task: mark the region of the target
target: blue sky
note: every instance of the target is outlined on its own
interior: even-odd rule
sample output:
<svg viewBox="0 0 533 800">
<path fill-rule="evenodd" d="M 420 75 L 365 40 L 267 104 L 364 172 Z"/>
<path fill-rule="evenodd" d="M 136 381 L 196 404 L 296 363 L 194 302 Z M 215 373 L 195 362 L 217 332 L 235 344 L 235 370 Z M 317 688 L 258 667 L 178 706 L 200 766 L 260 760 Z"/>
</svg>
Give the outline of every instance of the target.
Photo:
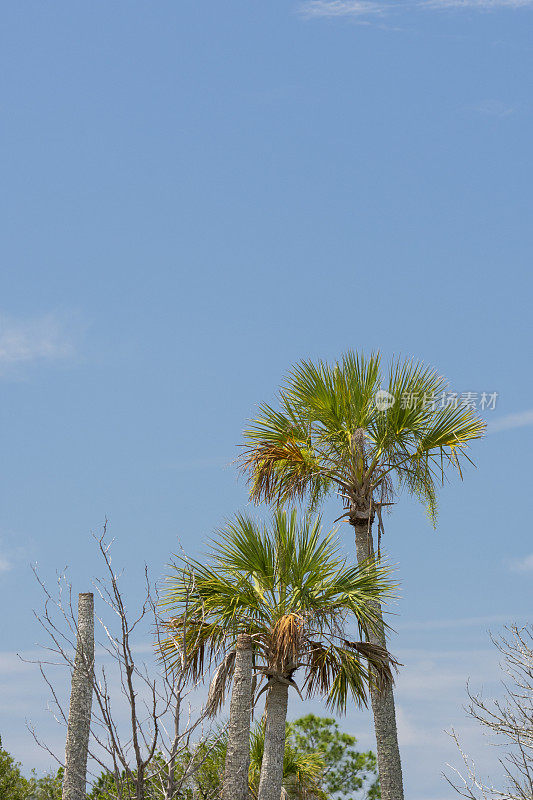
<svg viewBox="0 0 533 800">
<path fill-rule="evenodd" d="M 489 683 L 498 675 L 486 631 L 526 617 L 531 605 L 532 547 L 530 469 L 533 397 L 529 365 L 532 237 L 531 220 L 532 61 L 530 37 L 533 3 L 527 0 L 421 0 L 417 2 L 143 2 L 41 3 L 5 3 L 0 36 L 2 181 L 0 352 L 3 469 L 0 521 L 0 589 L 4 611 L 2 625 L 0 729 L 5 745 L 29 766 L 47 764 L 24 729 L 24 716 L 45 727 L 44 690 L 11 655 L 32 650 L 40 637 L 31 613 L 40 600 L 28 563 L 36 561 L 45 578 L 68 563 L 76 591 L 85 590 L 97 567 L 91 535 L 107 516 L 126 584 L 134 594 L 144 560 L 161 576 L 178 539 L 197 555 L 214 527 L 247 503 L 246 487 L 232 466 L 243 425 L 260 401 L 270 400 L 291 364 L 302 357 L 334 359 L 348 348 L 421 358 L 447 376 L 456 391 L 499 392 L 495 410 L 485 412 L 493 431 L 471 451 L 478 466 L 443 488 L 437 534 L 416 505 L 403 497 L 387 521 L 385 545 L 403 587 L 392 648 L 405 664 L 397 686 L 406 781 L 411 800 L 447 800 L 453 796 L 439 774 L 453 753 L 443 729 L 463 724 L 464 683 L 468 677 Z M 371 746 L 370 719 L 354 712 L 345 723 Z M 326 525 L 339 515 L 333 503 L 325 508 Z M 349 553 L 350 531 L 340 528 Z"/>
</svg>

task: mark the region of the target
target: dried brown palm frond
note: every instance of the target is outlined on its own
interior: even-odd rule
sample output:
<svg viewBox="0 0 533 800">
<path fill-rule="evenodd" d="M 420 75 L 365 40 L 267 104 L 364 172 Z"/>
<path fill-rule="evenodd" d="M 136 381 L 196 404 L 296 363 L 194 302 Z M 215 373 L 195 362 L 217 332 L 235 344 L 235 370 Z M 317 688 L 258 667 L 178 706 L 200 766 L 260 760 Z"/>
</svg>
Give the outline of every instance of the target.
<svg viewBox="0 0 533 800">
<path fill-rule="evenodd" d="M 209 717 L 214 717 L 224 704 L 226 697 L 227 689 L 232 679 L 235 665 L 235 650 L 230 650 L 225 656 L 213 675 L 210 683 L 205 710 Z"/>
<path fill-rule="evenodd" d="M 271 653 L 271 662 L 281 671 L 288 667 L 289 669 L 298 662 L 302 646 L 302 641 L 304 634 L 304 619 L 302 615 L 298 613 L 289 613 L 281 617 L 275 624 L 272 630 L 270 647 Z"/>
<path fill-rule="evenodd" d="M 307 650 L 302 657 L 302 664 L 306 669 L 307 674 L 304 686 L 308 697 L 318 694 L 322 695 L 330 707 L 336 707 L 342 711 L 345 707 L 349 693 L 359 705 L 367 705 L 366 687 L 372 685 L 380 691 L 394 682 L 393 672 L 399 665 L 396 659 L 390 655 L 385 648 L 365 642 L 356 642 L 341 638 L 339 645 L 311 640 L 307 640 Z"/>
<path fill-rule="evenodd" d="M 391 655 L 385 647 L 367 642 L 357 642 L 344 639 L 343 646 L 349 648 L 357 653 L 367 661 L 371 674 L 373 683 L 379 691 L 394 683 L 394 678 L 393 671 L 396 672 L 401 664 Z"/>
<path fill-rule="evenodd" d="M 314 458 L 296 438 L 289 436 L 281 442 L 265 442 L 258 445 L 244 450 L 240 460 L 241 472 L 253 476 L 252 496 L 255 502 L 276 500 L 281 505 L 288 496 L 303 501 L 313 482 L 317 478 L 321 471 L 318 464 Z M 283 464 L 283 478 L 279 469 Z"/>
</svg>

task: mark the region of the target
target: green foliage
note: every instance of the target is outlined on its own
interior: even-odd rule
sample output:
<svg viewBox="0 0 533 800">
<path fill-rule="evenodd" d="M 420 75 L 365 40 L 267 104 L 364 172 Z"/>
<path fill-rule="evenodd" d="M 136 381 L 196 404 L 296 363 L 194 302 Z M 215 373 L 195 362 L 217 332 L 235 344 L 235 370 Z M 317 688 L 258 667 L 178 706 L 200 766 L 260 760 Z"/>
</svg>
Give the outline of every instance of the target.
<svg viewBox="0 0 533 800">
<path fill-rule="evenodd" d="M 114 776 L 108 773 L 102 773 L 93 785 L 92 789 L 88 795 L 89 800 L 114 800 L 117 796 L 116 782 Z"/>
<path fill-rule="evenodd" d="M 3 800 L 27 800 L 30 795 L 30 784 L 23 776 L 20 770 L 20 766 L 2 746 L 1 736 L 0 739 L 0 797 Z"/>
<path fill-rule="evenodd" d="M 219 798 L 221 791 L 227 747 L 227 735 L 225 730 L 221 727 L 214 733 L 195 748 L 192 757 L 199 766 L 195 774 L 194 781 L 200 798 Z"/>
<path fill-rule="evenodd" d="M 198 679 L 213 660 L 234 648 L 235 638 L 240 630 L 253 636 L 256 669 L 266 675 L 276 673 L 291 677 L 297 666 L 302 667 L 304 688 L 309 697 L 319 692 L 330 706 L 343 711 L 350 695 L 357 704 L 366 703 L 368 683 L 373 680 L 379 683 L 392 680 L 389 654 L 378 646 L 349 640 L 346 621 L 350 616 L 365 633 L 379 624 L 374 601 L 389 597 L 393 588 L 388 579 L 388 569 L 372 560 L 360 566 L 347 565 L 334 534 L 323 535 L 319 519 L 311 520 L 308 516 L 298 523 L 296 512 L 290 514 L 280 511 L 275 514 L 271 525 L 258 524 L 248 516 L 239 515 L 221 531 L 207 562 L 187 561 L 170 577 L 166 602 L 174 615 L 168 624 L 171 634 L 164 644 L 170 661 L 178 643 L 186 642 L 186 658 L 194 679 Z M 224 661 L 213 682 L 220 682 L 219 705 L 223 701 L 225 688 L 231 679 L 231 670 Z"/>
<path fill-rule="evenodd" d="M 289 737 L 291 724 L 287 722 L 283 769 L 283 780 L 282 784 L 288 798 L 296 800 L 302 797 L 310 796 L 317 800 L 327 800 L 321 789 L 319 780 L 324 768 L 324 763 L 321 753 L 299 748 Z M 265 734 L 264 719 L 255 725 L 251 732 L 250 743 L 250 789 L 253 797 L 257 797 L 265 742 Z"/>
<path fill-rule="evenodd" d="M 283 785 L 289 800 L 298 800 L 305 795 L 317 800 L 330 800 L 334 798 L 351 798 L 361 800 L 378 800 L 380 796 L 375 757 L 372 752 L 361 753 L 356 750 L 356 738 L 341 731 L 336 720 L 309 715 L 287 724 L 283 776 Z M 197 744 L 193 750 L 181 752 L 176 765 L 176 779 L 180 779 L 191 760 L 198 765 L 193 778 L 180 795 L 181 800 L 192 800 L 194 784 L 197 797 L 212 799 L 219 796 L 222 784 L 227 742 L 225 729 L 221 727 L 210 736 Z M 0 738 L 0 800 L 61 800 L 63 773 L 62 768 L 54 775 L 27 779 L 22 775 L 19 764 L 2 748 Z M 250 787 L 252 796 L 256 797 L 264 748 L 264 724 L 258 721 L 252 729 L 250 740 Z M 118 794 L 114 776 L 103 772 L 88 793 L 88 800 L 116 800 Z M 147 800 L 161 800 L 161 783 L 156 777 L 163 764 L 162 755 L 156 754 L 146 776 L 145 796 Z M 120 775 L 125 797 L 134 797 L 134 786 L 127 787 L 125 776 Z"/>
<path fill-rule="evenodd" d="M 380 373 L 380 354 L 367 357 L 348 352 L 335 364 L 300 362 L 292 369 L 280 391 L 278 407 L 262 404 L 257 417 L 244 432 L 245 446 L 240 463 L 249 476 L 252 498 L 282 505 L 290 501 L 308 499 L 312 507 L 330 491 L 342 491 L 357 506 L 359 501 L 384 501 L 395 490 L 405 488 L 424 503 L 434 523 L 436 512 L 436 487 L 444 478 L 446 465 L 452 465 L 460 471 L 460 458 L 465 456 L 469 442 L 482 436 L 486 426 L 471 408 L 438 402 L 447 388 L 447 382 L 432 369 L 410 360 L 392 362 L 387 375 Z M 379 391 L 392 400 L 389 405 L 375 402 Z"/>
<path fill-rule="evenodd" d="M 175 765 L 176 796 L 174 800 L 193 800 L 193 783 L 198 797 L 213 800 L 220 796 L 226 749 L 226 741 L 225 732 L 221 729 L 200 742 L 192 750 L 184 749 L 178 754 Z M 128 800 L 136 797 L 134 782 L 137 773 L 133 770 L 129 778 L 122 772 L 119 779 L 120 791 L 117 791 L 117 781 L 114 776 L 103 772 L 94 784 L 87 800 L 115 800 L 119 797 Z M 162 754 L 156 752 L 146 771 L 144 786 L 145 800 L 163 800 L 164 796 L 161 777 L 167 773 L 167 764 Z M 186 770 L 189 777 L 183 781 Z"/>
<path fill-rule="evenodd" d="M 116 800 L 120 797 L 124 800 L 133 800 L 136 796 L 136 788 L 135 783 L 137 772 L 134 770 L 128 775 L 122 770 L 117 781 L 113 774 L 106 772 L 102 773 L 94 783 L 91 790 L 87 796 L 88 800 Z M 145 800 L 163 800 L 164 793 L 161 782 L 161 775 L 166 773 L 166 764 L 161 753 L 156 752 L 147 769 L 144 781 L 144 794 Z M 187 753 L 183 753 L 176 766 L 175 774 L 177 781 L 183 774 L 183 768 L 186 762 L 191 756 Z M 190 800 L 190 794 L 185 791 L 179 795 L 179 800 Z"/>
<path fill-rule="evenodd" d="M 288 729 L 288 744 L 303 753 L 319 754 L 323 761 L 323 768 L 319 783 L 320 788 L 329 796 L 344 798 L 357 796 L 366 800 L 376 800 L 381 797 L 378 778 L 376 755 L 372 752 L 359 752 L 356 748 L 357 741 L 355 737 L 340 730 L 337 722 L 331 718 L 323 718 L 310 714 L 289 724 Z"/>
<path fill-rule="evenodd" d="M 61 800 L 62 793 L 63 769 L 59 769 L 55 775 L 47 775 L 38 779 L 33 772 L 31 779 L 25 779 L 20 770 L 20 764 L 16 763 L 10 754 L 2 748 L 2 741 L 0 736 L 0 800 Z"/>
<path fill-rule="evenodd" d="M 303 797 L 310 797 L 314 800 L 329 800 L 348 797 L 360 800 L 378 800 L 380 796 L 375 756 L 372 752 L 360 753 L 356 750 L 356 738 L 340 730 L 336 720 L 309 715 L 292 722 L 287 723 L 283 771 L 283 787 L 289 800 L 299 800 Z M 225 730 L 219 729 L 213 736 L 201 743 L 195 751 L 194 756 L 201 765 L 195 777 L 197 792 L 201 798 L 216 798 L 220 793 L 226 752 L 227 738 Z M 249 779 L 251 796 L 256 798 L 264 749 L 264 721 L 259 721 L 252 728 L 250 739 L 250 768 Z"/>
<path fill-rule="evenodd" d="M 31 800 L 62 800 L 63 772 L 63 768 L 59 768 L 55 775 L 47 775 L 41 778 L 36 778 L 34 773 L 30 781 L 31 787 L 30 796 Z"/>
</svg>

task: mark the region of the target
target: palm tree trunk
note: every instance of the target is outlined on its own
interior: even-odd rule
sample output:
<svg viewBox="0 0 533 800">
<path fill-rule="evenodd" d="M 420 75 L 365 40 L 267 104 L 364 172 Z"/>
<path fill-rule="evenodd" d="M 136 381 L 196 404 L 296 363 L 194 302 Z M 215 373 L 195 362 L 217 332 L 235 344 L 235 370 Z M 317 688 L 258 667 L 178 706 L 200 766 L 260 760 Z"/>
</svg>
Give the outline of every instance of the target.
<svg viewBox="0 0 533 800">
<path fill-rule="evenodd" d="M 285 736 L 289 685 L 275 679 L 270 686 L 266 706 L 265 740 L 258 794 L 258 800 L 280 800 L 282 787 L 285 744 Z"/>
<path fill-rule="evenodd" d="M 250 636 L 245 634 L 240 634 L 237 638 L 232 695 L 230 703 L 230 716 L 228 730 L 228 741 L 222 794 L 223 800 L 248 800 L 249 796 L 248 778 L 250 759 L 250 726 L 252 699 L 252 640 Z"/>
<path fill-rule="evenodd" d="M 393 687 L 389 686 L 380 692 L 371 687 L 371 701 L 373 713 L 377 747 L 377 757 L 382 800 L 403 800 L 404 796 L 401 762 L 398 741 Z M 366 519 L 363 524 L 354 524 L 357 556 L 359 564 L 374 555 L 371 527 Z M 380 602 L 373 603 L 381 622 L 379 631 L 370 633 L 368 638 L 371 643 L 386 647 L 386 639 L 384 631 L 382 611 Z"/>
<path fill-rule="evenodd" d="M 67 732 L 65 759 L 66 760 L 62 794 L 62 800 L 86 800 L 86 777 L 91 716 L 93 681 L 94 649 L 94 593 L 80 593 L 78 605 L 77 644 L 72 678 L 70 703 Z"/>
</svg>

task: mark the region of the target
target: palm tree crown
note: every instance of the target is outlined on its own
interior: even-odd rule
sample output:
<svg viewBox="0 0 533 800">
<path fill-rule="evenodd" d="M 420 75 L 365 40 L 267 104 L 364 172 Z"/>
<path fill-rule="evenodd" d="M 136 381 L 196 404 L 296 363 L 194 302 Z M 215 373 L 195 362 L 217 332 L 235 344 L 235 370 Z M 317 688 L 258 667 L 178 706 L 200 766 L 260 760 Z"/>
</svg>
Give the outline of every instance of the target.
<svg viewBox="0 0 533 800">
<path fill-rule="evenodd" d="M 209 663 L 219 661 L 219 667 L 212 682 L 211 703 L 214 710 L 222 703 L 225 687 L 231 675 L 232 658 L 237 634 L 244 631 L 252 637 L 257 675 L 266 680 L 265 690 L 272 681 L 280 680 L 296 687 L 293 675 L 299 667 L 305 670 L 304 689 L 309 697 L 317 691 L 324 694 L 329 705 L 343 711 L 349 694 L 358 703 L 366 703 L 366 687 L 369 681 L 386 684 L 392 680 L 391 664 L 396 664 L 383 647 L 353 640 L 348 634 L 350 618 L 357 622 L 360 631 L 366 634 L 380 624 L 374 602 L 391 595 L 392 586 L 388 578 L 389 569 L 371 560 L 359 566 L 346 565 L 333 534 L 322 535 L 319 519 L 298 521 L 296 514 L 277 511 L 271 525 L 260 525 L 246 515 L 239 515 L 221 531 L 218 540 L 213 543 L 208 564 L 188 560 L 171 575 L 166 601 L 171 610 L 170 635 L 163 646 L 173 648 L 175 642 L 186 641 L 187 661 L 198 678 Z"/>
<path fill-rule="evenodd" d="M 446 399 L 447 382 L 433 370 L 413 361 L 393 362 L 385 379 L 381 377 L 379 353 L 368 358 L 349 352 L 333 365 L 303 361 L 293 368 L 279 393 L 279 409 L 264 404 L 259 407 L 259 414 L 244 433 L 245 442 L 241 465 L 249 477 L 252 498 L 281 504 L 310 496 L 312 506 L 332 490 L 339 492 L 350 510 L 351 521 L 367 519 L 389 502 L 394 491 L 405 487 L 424 502 L 434 523 L 436 514 L 436 484 L 444 479 L 446 465 L 453 465 L 461 472 L 460 462 L 470 441 L 482 436 L 485 426 L 472 408 Z"/>
</svg>

